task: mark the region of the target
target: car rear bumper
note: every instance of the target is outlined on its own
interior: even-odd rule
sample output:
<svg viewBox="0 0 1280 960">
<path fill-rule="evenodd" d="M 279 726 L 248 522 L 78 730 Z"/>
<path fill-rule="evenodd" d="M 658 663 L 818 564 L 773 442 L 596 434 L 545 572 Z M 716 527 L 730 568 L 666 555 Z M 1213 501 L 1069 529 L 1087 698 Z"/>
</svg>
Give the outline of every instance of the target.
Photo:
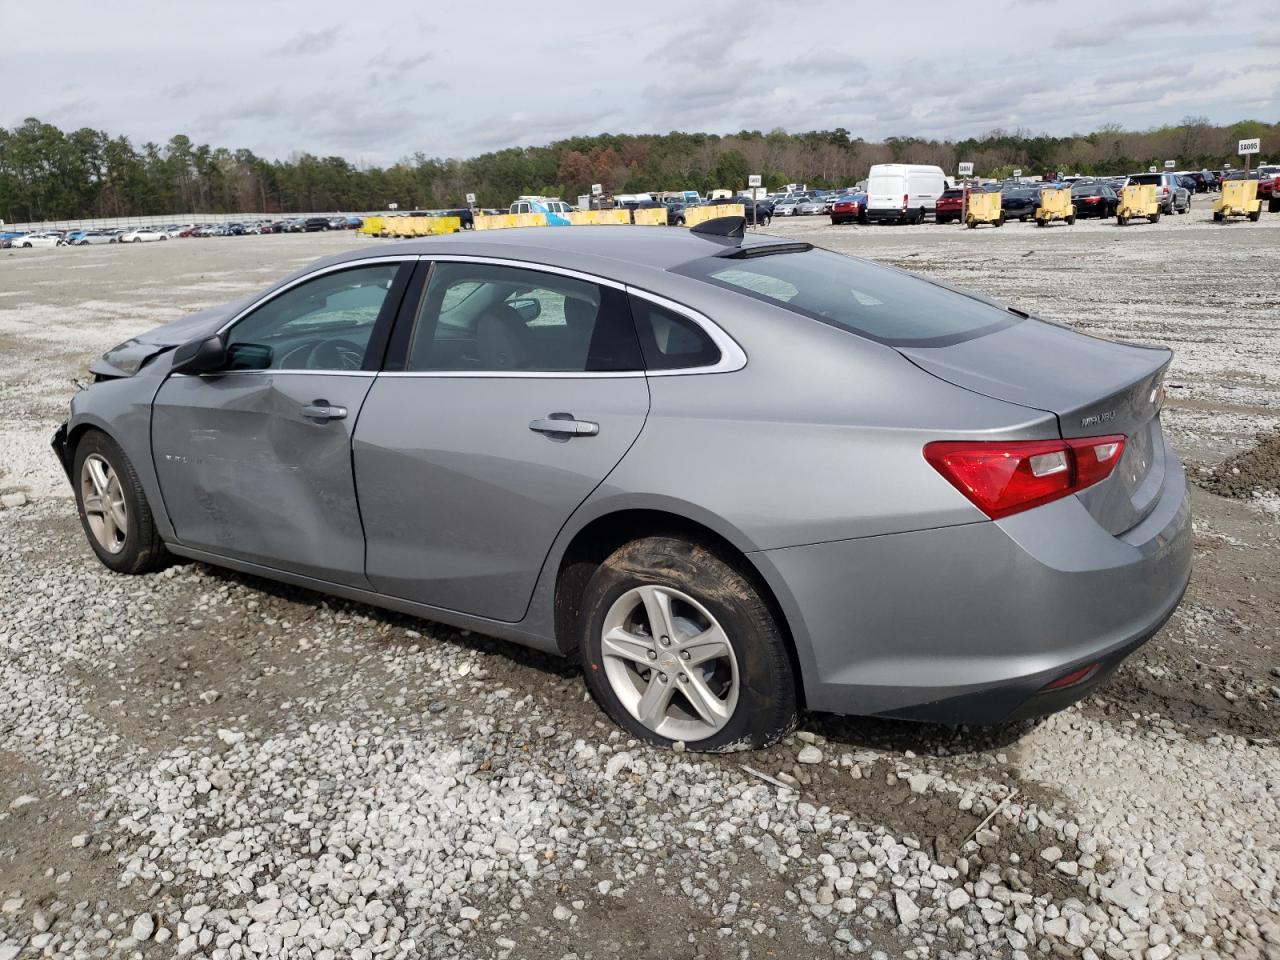
<svg viewBox="0 0 1280 960">
<path fill-rule="evenodd" d="M 877 222 L 877 221 L 892 222 L 902 221 L 910 215 L 909 212 L 897 207 L 893 208 L 877 209 L 869 208 L 865 210 L 865 216 L 868 221 Z"/>
<path fill-rule="evenodd" d="M 1138 526 L 1114 537 L 1095 522 L 1079 499 L 1071 497 L 998 521 L 766 551 L 752 555 L 777 596 L 796 642 L 808 707 L 843 714 L 874 715 L 953 724 L 995 724 L 1059 710 L 1096 688 L 1127 655 L 1156 633 L 1177 607 L 1190 577 L 1192 531 L 1184 473 L 1170 451 L 1164 486 L 1154 509 Z M 1046 685 L 1086 666 L 1094 669 L 1072 686 L 1045 692 Z"/>
</svg>

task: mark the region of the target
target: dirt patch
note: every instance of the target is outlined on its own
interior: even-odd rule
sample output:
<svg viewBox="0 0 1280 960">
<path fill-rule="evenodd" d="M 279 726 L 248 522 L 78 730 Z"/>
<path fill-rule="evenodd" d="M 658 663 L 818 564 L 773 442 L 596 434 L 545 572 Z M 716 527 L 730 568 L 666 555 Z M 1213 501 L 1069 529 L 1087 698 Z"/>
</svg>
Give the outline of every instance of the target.
<svg viewBox="0 0 1280 960">
<path fill-rule="evenodd" d="M 1280 432 L 1268 435 L 1260 435 L 1254 447 L 1231 456 L 1215 467 L 1194 476 L 1195 482 L 1203 488 L 1221 496 L 1246 500 L 1259 493 L 1280 493 Z"/>
</svg>

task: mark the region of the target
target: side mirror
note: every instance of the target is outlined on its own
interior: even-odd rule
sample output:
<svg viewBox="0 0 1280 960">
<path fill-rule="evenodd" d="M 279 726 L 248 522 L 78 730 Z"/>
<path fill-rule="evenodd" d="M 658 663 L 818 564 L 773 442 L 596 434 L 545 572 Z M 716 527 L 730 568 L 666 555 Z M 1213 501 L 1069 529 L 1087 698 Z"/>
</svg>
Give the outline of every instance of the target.
<svg viewBox="0 0 1280 960">
<path fill-rule="evenodd" d="M 509 301 L 509 306 L 515 310 L 526 323 L 536 319 L 540 316 L 541 310 L 541 304 L 539 300 L 535 298 L 524 298 Z"/>
<path fill-rule="evenodd" d="M 205 339 L 192 341 L 175 349 L 171 370 L 178 373 L 197 374 L 217 371 L 225 368 L 227 361 L 227 350 L 225 344 L 220 336 L 214 336 Z"/>
</svg>

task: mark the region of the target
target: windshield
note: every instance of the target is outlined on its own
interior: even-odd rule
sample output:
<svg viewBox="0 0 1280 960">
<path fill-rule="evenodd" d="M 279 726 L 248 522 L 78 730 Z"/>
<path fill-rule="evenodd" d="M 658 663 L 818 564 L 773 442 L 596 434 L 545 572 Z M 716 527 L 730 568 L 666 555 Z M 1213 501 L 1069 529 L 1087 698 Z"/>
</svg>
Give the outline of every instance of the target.
<svg viewBox="0 0 1280 960">
<path fill-rule="evenodd" d="M 676 267 L 675 271 L 893 346 L 942 346 L 977 337 L 1017 322 L 1017 317 L 999 308 L 936 285 L 915 276 L 820 249 L 744 258 L 708 257 Z"/>
</svg>

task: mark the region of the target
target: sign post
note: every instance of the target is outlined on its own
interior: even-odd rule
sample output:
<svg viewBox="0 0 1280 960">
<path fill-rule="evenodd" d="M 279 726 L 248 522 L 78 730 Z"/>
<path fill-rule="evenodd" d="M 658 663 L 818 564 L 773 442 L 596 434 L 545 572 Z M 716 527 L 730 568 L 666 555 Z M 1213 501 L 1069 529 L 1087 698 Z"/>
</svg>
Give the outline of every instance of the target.
<svg viewBox="0 0 1280 960">
<path fill-rule="evenodd" d="M 1016 180 L 1021 180 L 1023 172 L 1021 168 L 1013 169 L 1012 178 Z"/>
<path fill-rule="evenodd" d="M 467 204 L 469 209 L 473 207 L 476 201 L 476 197 L 475 193 L 469 192 L 465 194 L 465 200 Z"/>
<path fill-rule="evenodd" d="M 387 205 L 388 209 L 393 210 L 393 211 L 398 210 L 398 203 L 394 202 L 389 202 Z"/>
<path fill-rule="evenodd" d="M 602 184 L 598 183 L 593 183 L 591 186 L 591 192 L 594 199 L 593 202 L 596 209 L 600 209 L 600 198 L 603 192 Z"/>
<path fill-rule="evenodd" d="M 748 176 L 748 186 L 751 190 L 752 204 L 752 226 L 758 226 L 757 207 L 757 196 L 756 192 L 762 183 L 762 177 L 758 174 L 753 174 Z"/>
<path fill-rule="evenodd" d="M 1238 143 L 1238 154 L 1244 156 L 1246 161 L 1245 171 L 1247 180 L 1250 168 L 1252 155 L 1256 154 L 1260 152 L 1260 138 L 1251 138 L 1249 139 L 1241 139 Z"/>
<path fill-rule="evenodd" d="M 959 178 L 967 178 L 973 176 L 974 166 L 973 162 L 958 162 L 957 174 Z"/>
</svg>

